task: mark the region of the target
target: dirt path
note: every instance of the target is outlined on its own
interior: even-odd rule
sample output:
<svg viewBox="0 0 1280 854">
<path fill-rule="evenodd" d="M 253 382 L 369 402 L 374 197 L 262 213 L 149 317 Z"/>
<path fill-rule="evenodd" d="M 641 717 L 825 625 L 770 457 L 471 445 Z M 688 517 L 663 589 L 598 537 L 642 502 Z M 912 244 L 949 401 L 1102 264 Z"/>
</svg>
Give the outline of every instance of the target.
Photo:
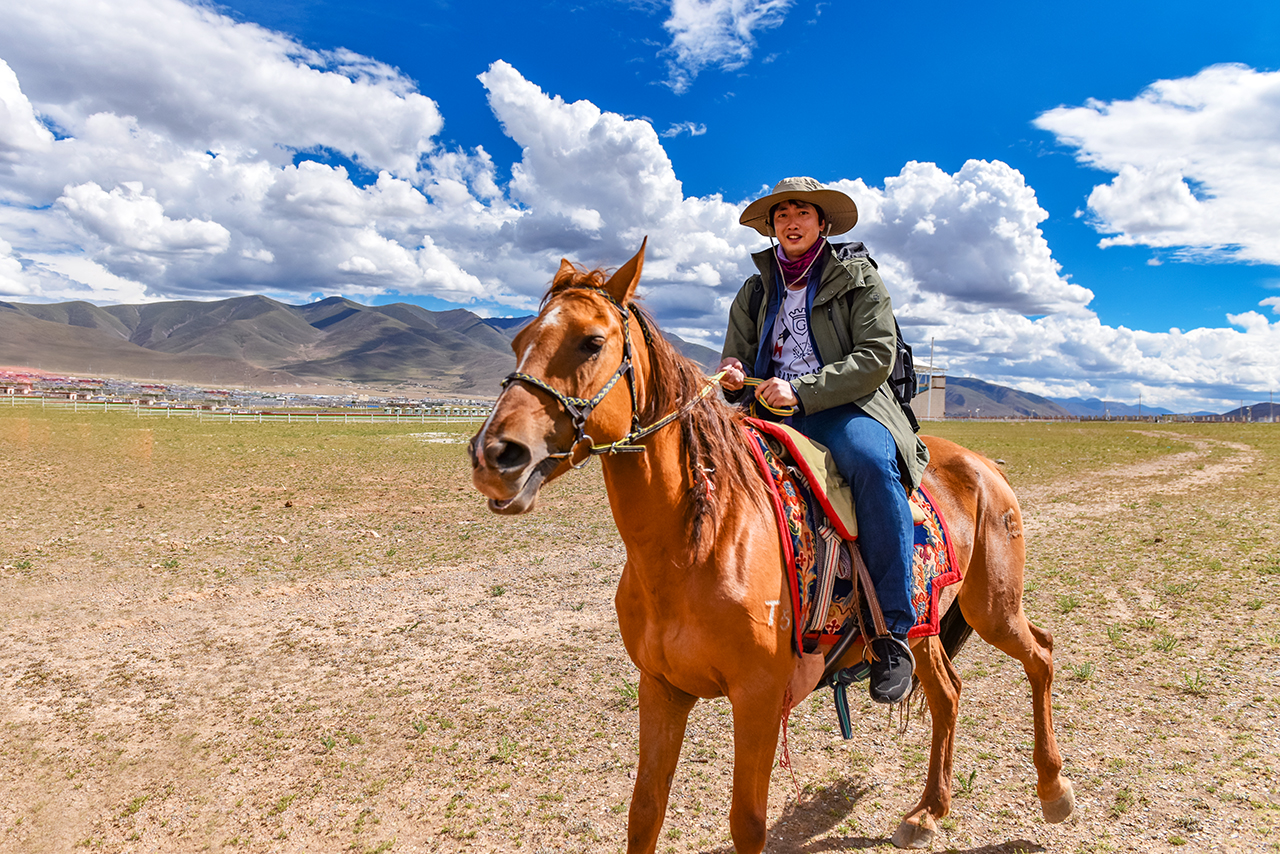
<svg viewBox="0 0 1280 854">
<path fill-rule="evenodd" d="M 368 441 L 275 447 L 247 432 L 233 464 L 214 453 L 188 476 L 133 478 L 78 469 L 44 448 L 33 423 L 25 451 L 8 446 L 22 477 L 0 488 L 9 533 L 1 551 L 0 669 L 6 690 L 0 696 L 0 851 L 620 851 L 636 751 L 635 673 L 619 640 L 611 601 L 624 553 L 599 511 L 603 493 L 595 467 L 551 491 L 538 514 L 515 522 L 490 517 L 470 493 L 461 461 L 417 444 L 373 452 Z M 1154 439 L 1190 445 L 1142 463 L 1021 488 L 1031 549 L 1027 612 L 1057 635 L 1055 707 L 1059 737 L 1083 812 L 1076 824 L 1049 827 L 1041 821 L 1030 760 L 1030 693 L 1018 665 L 981 643 L 967 647 L 957 663 L 965 683 L 957 748 L 957 798 L 939 847 L 963 851 L 1265 851 L 1279 838 L 1280 619 L 1275 602 L 1280 573 L 1274 526 L 1280 498 L 1249 492 L 1259 468 L 1275 474 L 1277 454 L 1230 438 L 1156 431 Z M 862 696 L 854 702 L 855 740 L 840 740 L 828 694 L 821 692 L 797 708 L 790 735 L 800 799 L 787 772 L 776 770 L 771 795 L 771 852 L 880 849 L 923 785 L 930 728 L 915 718 L 906 733 Z M 660 852 L 726 852 L 731 740 L 727 702 L 712 700 L 694 709 Z M 137 464 L 137 431 L 119 438 L 120 454 Z M 154 454 L 162 461 L 166 439 L 157 431 Z"/>
<path fill-rule="evenodd" d="M 1043 524 L 1052 519 L 1068 519 L 1088 516 L 1097 517 L 1124 512 L 1126 508 L 1155 494 L 1174 496 L 1206 490 L 1253 467 L 1259 455 L 1255 449 L 1243 443 L 1172 432 L 1133 430 L 1134 434 L 1166 441 L 1176 441 L 1192 445 L 1191 449 L 1113 468 L 1092 471 L 1055 483 L 1018 489 L 1019 498 L 1024 507 L 1034 507 L 1036 512 L 1028 514 L 1028 531 L 1033 532 L 1036 524 Z"/>
</svg>

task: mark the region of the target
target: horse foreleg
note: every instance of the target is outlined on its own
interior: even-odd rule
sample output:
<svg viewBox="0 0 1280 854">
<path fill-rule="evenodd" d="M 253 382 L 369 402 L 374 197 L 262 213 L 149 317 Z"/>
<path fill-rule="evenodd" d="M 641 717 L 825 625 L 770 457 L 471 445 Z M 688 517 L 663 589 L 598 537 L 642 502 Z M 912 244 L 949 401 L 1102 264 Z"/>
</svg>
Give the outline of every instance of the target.
<svg viewBox="0 0 1280 854">
<path fill-rule="evenodd" d="M 736 854 L 759 854 L 765 846 L 768 792 L 780 728 L 783 698 L 781 685 L 777 691 L 744 692 L 730 695 L 733 711 L 734 733 L 734 766 L 730 823 L 730 830 Z"/>
<path fill-rule="evenodd" d="M 650 854 L 655 850 L 659 832 L 664 819 L 674 774 L 685 732 L 688 716 L 697 698 L 684 692 L 657 678 L 641 673 L 639 687 L 639 761 L 628 821 L 628 854 Z"/>
<path fill-rule="evenodd" d="M 923 794 L 917 806 L 905 817 L 892 837 L 893 844 L 900 848 L 929 848 L 937 832 L 936 821 L 948 814 L 950 807 L 955 735 L 961 680 L 935 637 L 926 637 L 913 650 L 917 662 L 915 671 L 928 702 L 932 723 L 932 742 L 928 774 Z"/>
</svg>

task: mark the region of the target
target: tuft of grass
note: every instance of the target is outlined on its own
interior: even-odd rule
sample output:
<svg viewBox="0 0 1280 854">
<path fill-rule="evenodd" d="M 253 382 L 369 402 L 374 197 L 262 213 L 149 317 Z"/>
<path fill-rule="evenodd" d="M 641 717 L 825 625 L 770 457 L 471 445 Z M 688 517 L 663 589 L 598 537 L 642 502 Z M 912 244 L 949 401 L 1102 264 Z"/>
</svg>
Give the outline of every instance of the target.
<svg viewBox="0 0 1280 854">
<path fill-rule="evenodd" d="M 297 793 L 283 795 L 277 802 L 267 813 L 268 817 L 282 814 L 292 803 L 297 798 Z"/>
<path fill-rule="evenodd" d="M 496 762 L 502 764 L 514 764 L 514 757 L 517 745 L 515 741 L 506 736 L 502 736 L 490 754 L 489 759 L 492 762 Z"/>
<path fill-rule="evenodd" d="M 1154 641 L 1152 645 L 1154 649 L 1164 652 L 1170 652 L 1178 645 L 1179 641 L 1174 635 L 1166 632 Z"/>
<path fill-rule="evenodd" d="M 1196 696 L 1206 696 L 1208 693 L 1207 686 L 1203 678 L 1201 670 L 1197 670 L 1193 673 L 1186 673 L 1183 677 L 1183 684 L 1182 689 L 1184 693 Z"/>
<path fill-rule="evenodd" d="M 1078 681 L 1085 682 L 1089 681 L 1095 675 L 1096 669 L 1095 665 L 1091 662 L 1083 662 L 1079 664 L 1067 665 L 1068 670 L 1072 673 L 1073 678 Z"/>
<path fill-rule="evenodd" d="M 1079 598 L 1073 594 L 1058 596 L 1057 603 L 1059 612 L 1065 615 L 1070 613 L 1080 606 L 1081 602 Z"/>
<path fill-rule="evenodd" d="M 1132 792 L 1128 787 L 1123 787 L 1116 794 L 1112 804 L 1109 809 L 1109 813 L 1112 818 L 1118 818 L 1125 814 L 1136 802 L 1136 798 Z"/>
<path fill-rule="evenodd" d="M 614 686 L 614 690 L 618 697 L 621 704 L 624 708 L 634 708 L 638 706 L 638 684 L 629 681 L 624 679 L 621 685 Z"/>
<path fill-rule="evenodd" d="M 126 805 L 121 814 L 121 818 L 133 815 L 140 811 L 149 798 L 149 795 L 140 795 L 135 797 Z"/>
</svg>

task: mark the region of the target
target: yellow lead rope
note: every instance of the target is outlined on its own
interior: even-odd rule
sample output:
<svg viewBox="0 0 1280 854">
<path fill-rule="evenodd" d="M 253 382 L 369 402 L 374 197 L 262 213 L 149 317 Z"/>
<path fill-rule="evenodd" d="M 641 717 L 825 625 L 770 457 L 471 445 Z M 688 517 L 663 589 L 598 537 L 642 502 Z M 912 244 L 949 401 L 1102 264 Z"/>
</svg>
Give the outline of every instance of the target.
<svg viewBox="0 0 1280 854">
<path fill-rule="evenodd" d="M 797 406 L 789 406 L 778 408 L 773 407 L 758 397 L 755 398 L 755 403 L 777 416 L 785 417 L 793 415 L 797 412 Z M 744 386 L 753 387 L 759 386 L 764 380 L 752 377 L 746 377 L 744 380 Z"/>
</svg>

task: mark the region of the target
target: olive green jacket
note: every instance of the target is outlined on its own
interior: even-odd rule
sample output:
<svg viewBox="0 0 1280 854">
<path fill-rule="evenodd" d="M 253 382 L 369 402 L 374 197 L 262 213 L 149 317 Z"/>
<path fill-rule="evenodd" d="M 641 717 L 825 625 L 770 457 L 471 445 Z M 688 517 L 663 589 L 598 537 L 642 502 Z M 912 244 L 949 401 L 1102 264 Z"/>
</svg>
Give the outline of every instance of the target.
<svg viewBox="0 0 1280 854">
<path fill-rule="evenodd" d="M 929 458 L 927 447 L 913 431 L 888 383 L 896 350 L 896 330 L 890 297 L 874 266 L 864 257 L 838 259 L 829 245 L 823 249 L 824 267 L 809 319 L 822 367 L 815 373 L 800 376 L 791 382 L 807 415 L 851 402 L 890 430 L 905 466 L 902 476 L 912 489 L 919 485 Z M 722 356 L 738 358 L 749 373 L 756 362 L 758 350 L 770 331 L 762 329 L 777 277 L 773 248 L 752 255 L 759 274 L 748 279 L 732 303 Z M 748 317 L 752 290 L 762 284 L 764 291 L 756 317 Z"/>
</svg>

